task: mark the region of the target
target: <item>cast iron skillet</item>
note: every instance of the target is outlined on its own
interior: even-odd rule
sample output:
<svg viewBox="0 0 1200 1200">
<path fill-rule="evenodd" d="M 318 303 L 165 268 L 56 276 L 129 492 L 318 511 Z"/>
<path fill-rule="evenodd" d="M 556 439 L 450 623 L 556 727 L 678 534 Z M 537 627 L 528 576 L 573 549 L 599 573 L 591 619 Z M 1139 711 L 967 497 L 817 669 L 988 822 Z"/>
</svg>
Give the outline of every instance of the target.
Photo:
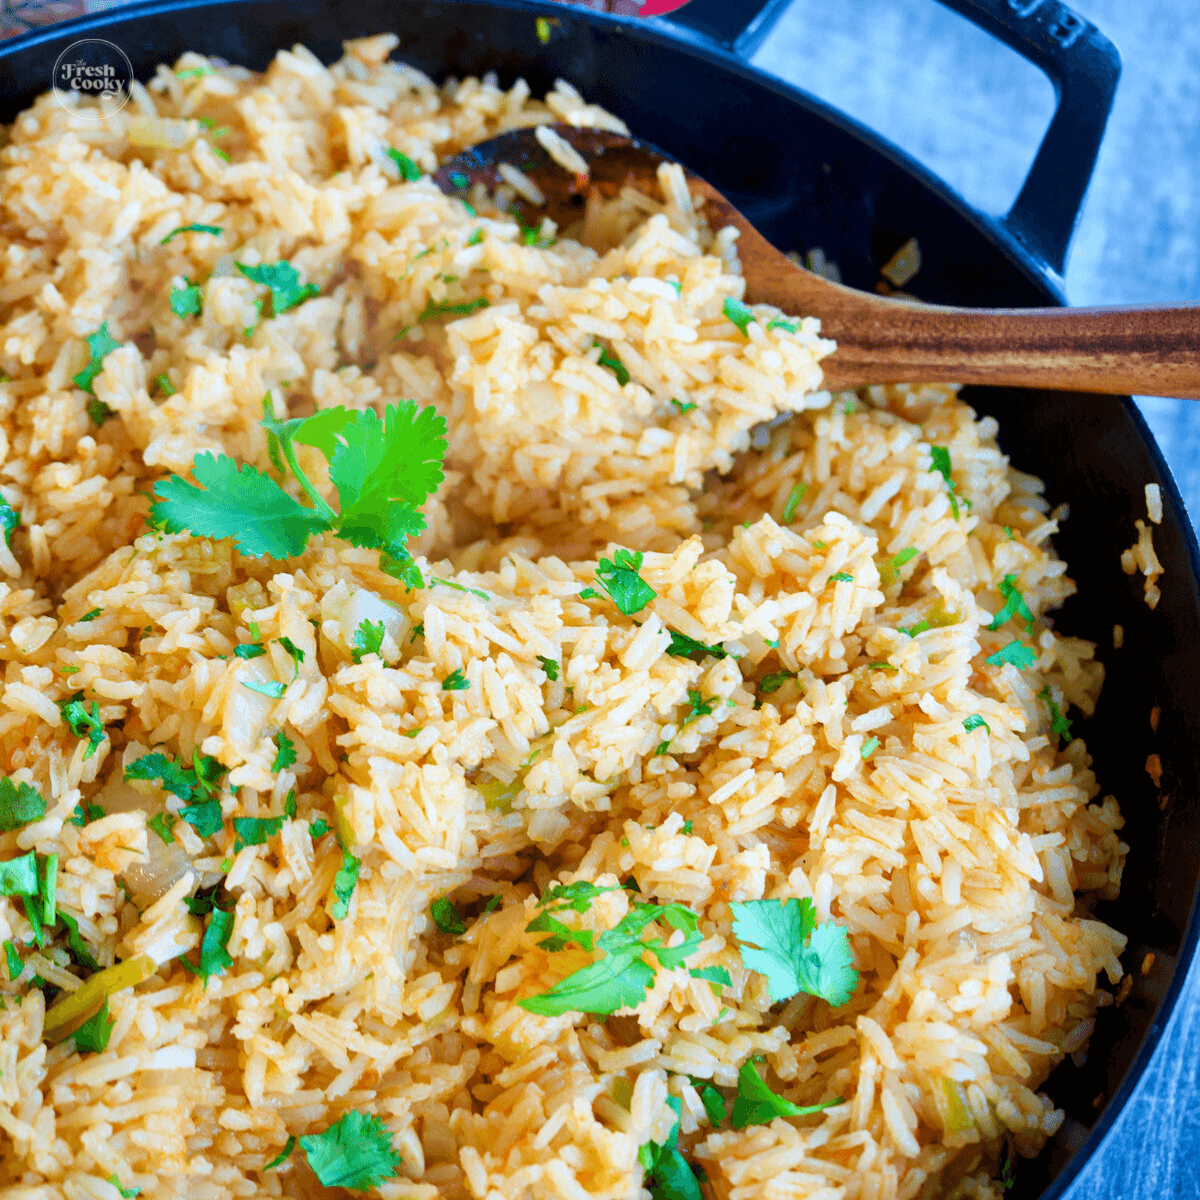
<svg viewBox="0 0 1200 1200">
<path fill-rule="evenodd" d="M 142 79 L 189 48 L 262 69 L 276 50 L 301 41 L 328 62 L 338 56 L 342 39 L 389 30 L 401 34 L 399 56 L 437 78 L 496 70 L 505 84 L 521 74 L 538 93 L 561 76 L 712 182 L 782 250 L 822 247 L 852 286 L 872 288 L 880 267 L 908 237 L 917 235 L 925 264 L 908 289 L 932 302 L 1023 306 L 1063 302 L 1060 272 L 1113 98 L 1120 65 L 1116 50 L 1097 30 L 1054 0 L 945 0 L 1047 72 L 1060 98 L 1056 113 L 1013 210 L 1001 220 L 981 216 L 908 157 L 844 116 L 740 60 L 756 46 L 785 0 L 696 0 L 669 19 L 628 20 L 531 0 L 153 0 L 24 36 L 0 48 L 0 121 L 9 121 L 49 86 L 52 66 L 60 52 L 84 36 L 118 43 Z M 1047 1090 L 1070 1116 L 1067 1132 L 1033 1162 L 1018 1161 L 1018 1196 L 1062 1197 L 1135 1088 L 1164 1030 L 1196 948 L 1200 829 L 1197 792 L 1200 715 L 1194 672 L 1200 649 L 1200 556 L 1179 494 L 1145 424 L 1128 398 L 976 388 L 963 393 L 977 410 L 999 418 L 1001 445 L 1019 467 L 1044 477 L 1052 505 L 1069 500 L 1073 514 L 1055 540 L 1082 592 L 1061 611 L 1062 628 L 1095 641 L 1109 672 L 1097 716 L 1075 727 L 1087 739 L 1104 792 L 1119 796 L 1131 849 L 1120 898 L 1097 913 L 1131 937 L 1124 961 L 1135 983 L 1123 1007 L 1102 1011 L 1084 1068 L 1067 1062 L 1053 1074 Z M 1118 554 L 1132 542 L 1149 481 L 1163 488 L 1164 521 L 1155 532 L 1155 548 L 1166 569 L 1161 603 L 1153 613 L 1142 604 L 1140 580 L 1121 573 Z M 534 34 L 538 14 L 557 19 L 546 46 Z M 1144 770 L 1153 752 L 1165 768 L 1158 789 Z M 1112 649 L 1112 628 L 1124 626 L 1124 649 Z M 1148 950 L 1157 956 L 1147 977 L 1138 970 Z M 1153 706 L 1162 708 L 1156 733 L 1149 723 Z"/>
</svg>

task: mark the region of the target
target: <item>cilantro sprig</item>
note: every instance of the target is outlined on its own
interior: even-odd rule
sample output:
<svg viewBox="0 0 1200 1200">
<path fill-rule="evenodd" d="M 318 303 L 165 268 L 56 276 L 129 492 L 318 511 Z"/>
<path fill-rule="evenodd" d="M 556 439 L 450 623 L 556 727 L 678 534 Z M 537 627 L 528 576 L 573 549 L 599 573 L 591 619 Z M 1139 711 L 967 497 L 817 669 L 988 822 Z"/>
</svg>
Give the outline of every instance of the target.
<svg viewBox="0 0 1200 1200">
<path fill-rule="evenodd" d="M 739 948 L 743 965 L 766 976 L 772 1001 L 786 1000 L 801 991 L 820 997 L 836 1007 L 848 1002 L 858 984 L 858 973 L 854 968 L 846 929 L 833 922 L 816 923 L 815 909 L 810 898 L 781 900 L 773 899 L 731 903 L 734 933 L 741 944 Z"/>
<path fill-rule="evenodd" d="M 774 1093 L 758 1072 L 753 1058 L 744 1062 L 738 1073 L 737 1092 L 730 1115 L 730 1123 L 733 1129 L 742 1129 L 752 1125 L 768 1124 L 777 1117 L 792 1117 L 810 1115 L 843 1102 L 841 1098 L 810 1106 L 798 1106 Z"/>
<path fill-rule="evenodd" d="M 382 569 L 412 588 L 424 584 L 405 542 L 425 529 L 427 521 L 418 509 L 442 482 L 446 424 L 433 407 L 418 410 L 414 400 L 388 406 L 383 421 L 373 410 L 325 409 L 307 418 L 276 420 L 264 399 L 264 421 L 272 460 L 281 475 L 290 470 L 313 505 L 308 508 L 255 466 L 206 453 L 196 457 L 192 471 L 200 487 L 174 475 L 157 483 L 151 517 L 170 533 L 188 531 L 197 536 L 234 539 L 240 552 L 247 557 L 291 558 L 301 553 L 311 537 L 327 530 L 356 547 L 380 550 Z M 315 446 L 329 461 L 329 475 L 338 495 L 341 511 L 335 511 L 307 477 L 297 461 L 296 444 Z"/>
<path fill-rule="evenodd" d="M 391 1132 L 377 1115 L 348 1110 L 332 1125 L 321 1133 L 299 1137 L 298 1142 L 305 1154 L 310 1166 L 323 1186 L 362 1190 L 375 1188 L 395 1175 L 403 1160 L 393 1147 Z"/>
<path fill-rule="evenodd" d="M 644 560 L 643 552 L 634 552 L 619 547 L 614 552 L 613 559 L 600 558 L 595 575 L 596 581 L 602 586 L 616 606 L 624 615 L 631 616 L 640 611 L 657 596 L 657 592 L 641 578 L 639 572 Z M 581 593 L 581 598 L 598 595 L 593 589 L 588 588 Z"/>
</svg>

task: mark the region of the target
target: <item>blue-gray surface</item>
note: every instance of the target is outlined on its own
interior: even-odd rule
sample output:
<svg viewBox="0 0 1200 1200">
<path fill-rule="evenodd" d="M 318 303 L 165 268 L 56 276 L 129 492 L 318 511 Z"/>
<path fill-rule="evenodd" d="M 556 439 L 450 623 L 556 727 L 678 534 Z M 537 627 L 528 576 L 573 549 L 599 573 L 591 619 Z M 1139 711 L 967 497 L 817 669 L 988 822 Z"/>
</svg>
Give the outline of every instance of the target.
<svg viewBox="0 0 1200 1200">
<path fill-rule="evenodd" d="M 1050 84 L 1035 68 L 932 0 L 796 0 L 755 56 L 755 63 L 830 102 L 886 136 L 938 173 L 978 208 L 1003 213 L 1014 198 L 1055 104 Z M 1200 4 L 1194 0 L 1070 0 L 1075 10 L 1107 34 L 1123 53 L 1124 69 L 1117 100 L 1066 272 L 1071 303 L 1200 302 Z M 1192 970 L 1185 996 L 1148 1072 L 1110 1137 L 1070 1190 L 1071 1200 L 1154 1200 L 1200 1196 L 1200 970 Z M 1196 523 L 1200 515 L 1200 403 L 1151 398 L 1140 401 Z"/>
</svg>

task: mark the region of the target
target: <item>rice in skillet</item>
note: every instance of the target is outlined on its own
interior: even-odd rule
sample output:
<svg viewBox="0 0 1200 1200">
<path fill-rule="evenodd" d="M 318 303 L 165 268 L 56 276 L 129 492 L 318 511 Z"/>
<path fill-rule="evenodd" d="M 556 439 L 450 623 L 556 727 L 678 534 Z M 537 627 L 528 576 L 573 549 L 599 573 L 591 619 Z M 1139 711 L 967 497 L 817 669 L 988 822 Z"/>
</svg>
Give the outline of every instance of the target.
<svg viewBox="0 0 1200 1200">
<path fill-rule="evenodd" d="M 1 783 L 0 1182 L 14 1199 L 324 1195 L 321 1179 L 403 1198 L 694 1197 L 699 1169 L 716 1198 L 996 1196 L 1003 1152 L 1034 1153 L 1064 1118 L 1037 1089 L 1054 1064 L 1085 1043 L 1126 939 L 1088 916 L 1093 899 L 1116 894 L 1126 846 L 1065 714 L 1091 712 L 1104 673 L 1089 644 L 1052 630 L 1042 616 L 1072 592 L 1037 482 L 1008 468 L 994 431 L 941 386 L 822 393 L 818 325 L 736 305 L 743 289 L 731 238 L 707 232 L 669 170 L 666 206 L 634 197 L 590 208 L 579 244 L 446 199 L 388 146 L 423 170 L 503 128 L 554 121 L 622 127 L 562 84 L 543 103 L 484 79 L 440 87 L 387 58 L 395 38 L 357 41 L 329 71 L 304 49 L 281 53 L 264 76 L 186 56 L 106 122 L 78 122 L 47 97 L 17 119 L 1 157 L 0 491 L 21 521 L 0 546 Z M 288 560 L 242 556 L 231 541 L 147 530 L 148 490 L 208 451 L 271 470 L 263 396 L 274 414 L 432 404 L 449 420 L 445 475 L 413 548 L 425 586 L 411 590 L 381 569 L 379 552 L 321 533 Z M 548 1000 L 595 960 L 624 965 L 592 1012 Z M 332 499 L 322 452 L 300 444 L 298 463 Z M 796 924 L 774 948 L 734 917 Z"/>
</svg>

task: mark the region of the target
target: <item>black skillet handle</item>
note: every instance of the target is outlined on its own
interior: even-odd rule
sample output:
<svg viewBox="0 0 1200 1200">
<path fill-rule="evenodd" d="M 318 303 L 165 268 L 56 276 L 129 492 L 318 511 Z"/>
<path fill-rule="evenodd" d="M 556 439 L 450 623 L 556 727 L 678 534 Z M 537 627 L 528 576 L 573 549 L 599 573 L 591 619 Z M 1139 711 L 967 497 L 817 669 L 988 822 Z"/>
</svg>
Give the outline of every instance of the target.
<svg viewBox="0 0 1200 1200">
<path fill-rule="evenodd" d="M 1121 67 L 1118 49 L 1096 28 L 1058 0 L 940 0 L 945 5 L 997 37 L 1045 72 L 1054 86 L 1059 103 L 1016 202 L 1003 222 L 1052 277 L 1061 275 L 1113 102 Z M 763 39 L 789 0 L 694 0 L 664 18 L 713 41 L 739 56 L 748 57 Z"/>
</svg>

